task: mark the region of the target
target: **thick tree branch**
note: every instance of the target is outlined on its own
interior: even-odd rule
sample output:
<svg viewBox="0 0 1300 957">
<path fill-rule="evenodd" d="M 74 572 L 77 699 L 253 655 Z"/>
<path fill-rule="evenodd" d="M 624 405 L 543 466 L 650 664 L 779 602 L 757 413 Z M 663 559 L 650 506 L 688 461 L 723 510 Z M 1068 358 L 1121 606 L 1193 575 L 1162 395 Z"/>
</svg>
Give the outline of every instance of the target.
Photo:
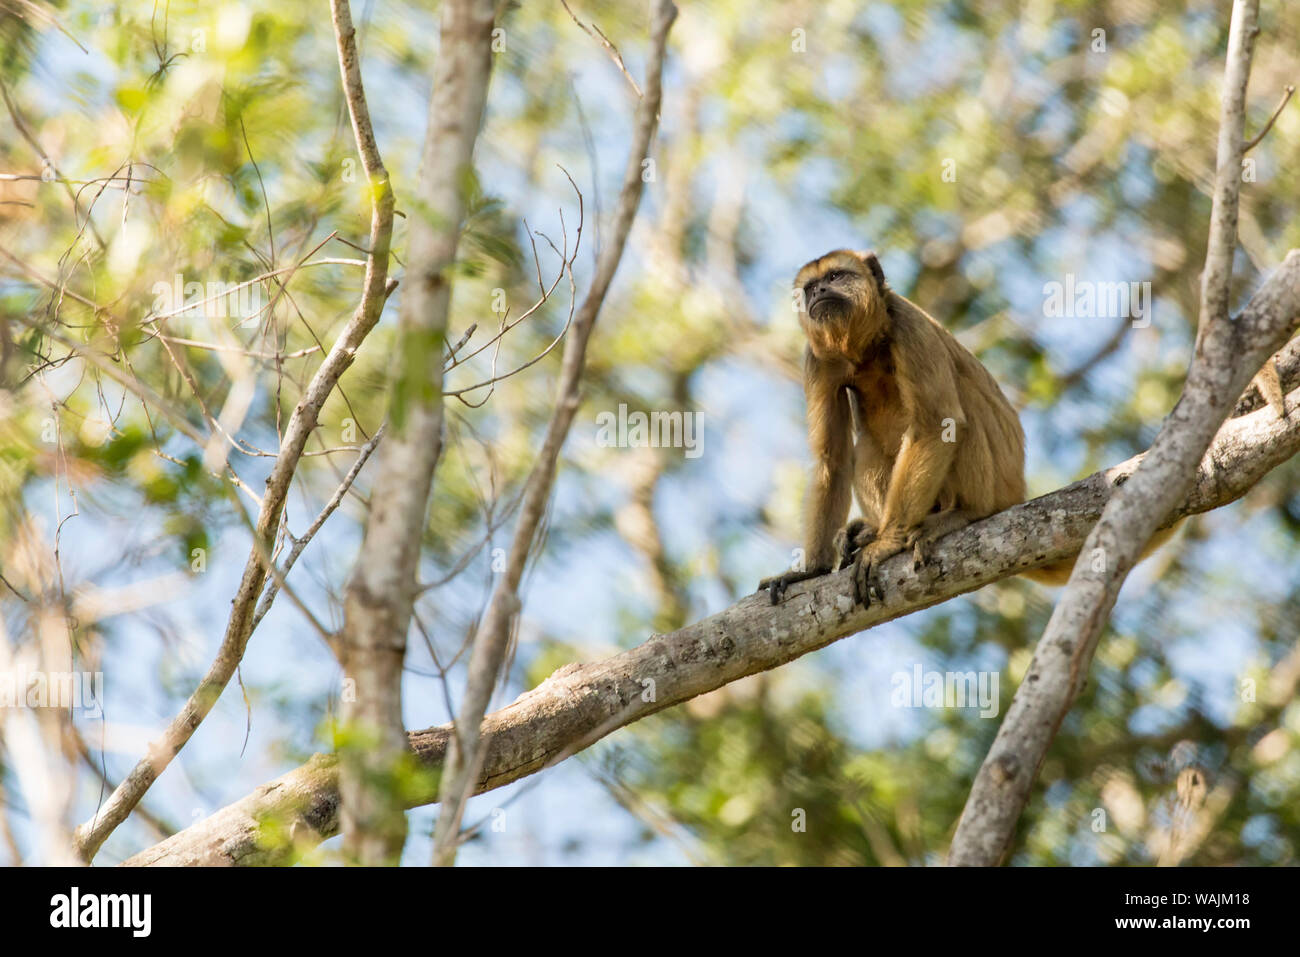
<svg viewBox="0 0 1300 957">
<path fill-rule="evenodd" d="M 1235 0 L 1229 34 L 1217 154 L 1217 170 L 1195 352 L 1182 395 L 1135 474 L 1110 501 L 1087 541 L 1039 642 L 1025 680 L 1021 684 L 976 779 L 953 838 L 948 861 L 956 865 L 992 865 L 1001 861 L 1012 843 L 1015 826 L 1060 723 L 1085 684 L 1094 650 L 1125 578 L 1151 536 L 1195 480 L 1197 464 L 1248 383 L 1268 357 L 1284 343 L 1300 307 L 1300 251 L 1294 251 L 1234 324 L 1229 317 L 1229 291 L 1236 238 L 1244 137 L 1245 97 L 1257 24 L 1258 0 Z"/>
<path fill-rule="evenodd" d="M 377 322 L 390 289 L 387 276 L 394 203 L 388 176 L 375 147 L 369 116 L 359 83 L 353 39 L 350 29 L 346 36 L 340 35 L 340 62 L 349 106 L 371 192 L 372 212 L 366 271 L 360 303 L 311 380 L 288 420 L 279 452 L 267 482 L 256 523 L 254 540 L 217 655 L 197 688 L 160 737 L 151 743 L 147 752 L 92 818 L 77 828 L 74 838 L 77 853 L 86 861 L 91 860 L 106 838 L 126 817 L 201 724 L 225 688 L 242 659 L 255 622 L 255 607 L 266 581 L 269 558 L 289 488 L 308 439 L 317 426 L 320 411 L 341 376 L 352 363 L 361 344 Z"/>
<path fill-rule="evenodd" d="M 454 864 L 463 812 L 481 758 L 480 727 L 505 659 L 512 626 L 520 607 L 519 586 L 549 501 L 560 452 L 580 402 L 580 389 L 588 341 L 619 262 L 644 189 L 643 168 L 657 125 L 662 89 L 661 82 L 668 33 L 678 11 L 671 0 L 656 0 L 652 17 L 652 45 L 647 67 L 646 92 L 637 107 L 632 145 L 628 157 L 610 242 L 602 248 L 589 289 L 566 340 L 556 406 L 538 457 L 526 483 L 520 514 L 507 560 L 475 637 L 469 665 L 465 697 L 456 718 L 457 738 L 443 775 L 442 794 L 443 806 L 435 829 L 434 864 Z"/>
<path fill-rule="evenodd" d="M 466 210 L 466 186 L 472 174 L 472 157 L 485 106 L 492 59 L 493 0 L 445 0 L 442 6 L 439 41 L 420 174 L 414 190 L 415 212 L 411 219 L 406 289 L 402 299 L 390 392 L 389 435 L 380 449 L 364 538 L 345 593 L 341 661 L 351 693 L 344 698 L 344 733 L 339 742 L 346 856 L 360 864 L 396 864 L 405 841 L 406 821 L 398 794 L 407 745 L 401 705 L 401 675 L 417 580 L 417 568 L 433 476 L 441 453 L 443 417 L 442 379 L 451 291 L 450 275 Z M 346 84 L 349 78 L 342 39 L 352 30 L 346 0 L 333 2 Z"/>
<path fill-rule="evenodd" d="M 1142 455 L 1059 490 L 964 528 L 937 543 L 931 563 L 916 572 L 909 554 L 897 556 L 881 566 L 886 601 L 864 609 L 852 601 L 851 569 L 795 588 L 783 604 L 772 608 L 763 595 L 751 596 L 709 618 L 669 634 L 653 636 L 635 648 L 600 662 L 568 665 L 506 707 L 486 717 L 482 727 L 484 757 L 475 784 L 476 794 L 508 784 L 572 755 L 620 727 L 748 675 L 779 666 L 840 639 L 1076 552 L 1103 510 L 1116 483 L 1135 472 Z M 235 865 L 284 863 L 338 831 L 338 782 L 335 760 L 321 755 L 232 805 L 125 862 L 130 865 Z M 1204 459 L 1186 496 L 1167 520 L 1227 505 L 1245 493 L 1269 471 L 1300 450 L 1300 413 L 1283 419 L 1265 407 L 1225 423 Z M 1293 253 L 1253 299 L 1250 310 L 1295 314 L 1300 304 L 1300 253 Z M 451 734 L 449 725 L 409 734 L 411 746 L 426 765 L 441 766 Z M 429 794 L 414 796 L 412 807 L 436 799 Z M 1299 389 L 1288 398 L 1300 403 Z"/>
</svg>

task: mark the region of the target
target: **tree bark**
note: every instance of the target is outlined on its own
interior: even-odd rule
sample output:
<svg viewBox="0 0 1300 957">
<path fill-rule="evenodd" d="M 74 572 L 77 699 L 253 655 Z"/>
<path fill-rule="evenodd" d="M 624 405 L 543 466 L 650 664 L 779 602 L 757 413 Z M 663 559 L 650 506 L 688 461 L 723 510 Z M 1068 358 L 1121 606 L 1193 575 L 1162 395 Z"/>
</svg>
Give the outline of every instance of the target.
<svg viewBox="0 0 1300 957">
<path fill-rule="evenodd" d="M 405 842 L 407 822 L 399 796 L 406 767 L 407 744 L 401 705 L 401 678 L 429 497 L 441 450 L 443 417 L 442 374 L 451 287 L 450 276 L 466 207 L 465 189 L 485 105 L 490 72 L 493 0 L 444 0 L 420 175 L 414 191 L 405 290 L 400 304 L 398 334 L 390 392 L 389 434 L 380 450 L 364 538 L 345 595 L 341 645 L 345 682 L 343 725 L 338 743 L 345 857 L 365 865 L 397 864 Z"/>
</svg>

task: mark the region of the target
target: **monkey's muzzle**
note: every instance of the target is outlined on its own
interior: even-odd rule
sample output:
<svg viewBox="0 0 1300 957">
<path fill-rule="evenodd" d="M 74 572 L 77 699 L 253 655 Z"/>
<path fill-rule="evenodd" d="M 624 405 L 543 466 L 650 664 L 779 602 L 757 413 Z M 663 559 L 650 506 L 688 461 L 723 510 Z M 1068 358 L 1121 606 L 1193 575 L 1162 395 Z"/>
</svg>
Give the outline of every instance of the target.
<svg viewBox="0 0 1300 957">
<path fill-rule="evenodd" d="M 829 319 L 837 315 L 841 310 L 846 301 L 845 297 L 828 290 L 817 290 L 807 303 L 807 313 L 813 319 L 821 321 Z"/>
</svg>

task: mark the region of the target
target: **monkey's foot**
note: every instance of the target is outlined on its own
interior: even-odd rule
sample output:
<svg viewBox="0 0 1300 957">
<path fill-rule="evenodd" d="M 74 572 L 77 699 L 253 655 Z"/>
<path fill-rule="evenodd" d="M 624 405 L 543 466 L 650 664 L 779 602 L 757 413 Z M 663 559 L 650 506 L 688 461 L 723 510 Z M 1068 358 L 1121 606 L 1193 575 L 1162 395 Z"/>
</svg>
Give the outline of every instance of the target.
<svg viewBox="0 0 1300 957">
<path fill-rule="evenodd" d="M 837 533 L 833 541 L 833 547 L 838 557 L 836 568 L 841 570 L 850 566 L 861 549 L 872 542 L 877 537 L 877 529 L 860 517 L 851 521 Z"/>
<path fill-rule="evenodd" d="M 868 608 L 872 602 L 879 602 L 883 600 L 883 589 L 879 577 L 879 566 L 882 562 L 903 550 L 907 546 L 902 536 L 892 535 L 884 538 L 877 538 L 858 552 L 853 575 L 855 601 Z"/>
<path fill-rule="evenodd" d="M 758 591 L 768 590 L 771 604 L 779 604 L 789 586 L 796 583 L 827 574 L 832 570 L 828 567 L 817 567 L 802 571 L 790 571 L 763 579 L 758 586 Z"/>
<path fill-rule="evenodd" d="M 967 512 L 956 508 L 928 515 L 924 521 L 907 535 L 906 546 L 912 548 L 913 556 L 913 571 L 920 571 L 923 566 L 929 563 L 931 550 L 938 540 L 974 521 L 973 516 Z"/>
</svg>

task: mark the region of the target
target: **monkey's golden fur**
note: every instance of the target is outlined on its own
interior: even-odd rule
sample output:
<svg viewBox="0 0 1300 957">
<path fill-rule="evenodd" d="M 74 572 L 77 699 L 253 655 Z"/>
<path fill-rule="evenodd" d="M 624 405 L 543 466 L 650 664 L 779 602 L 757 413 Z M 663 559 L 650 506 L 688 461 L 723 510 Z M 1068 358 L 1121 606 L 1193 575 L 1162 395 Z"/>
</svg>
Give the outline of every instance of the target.
<svg viewBox="0 0 1300 957">
<path fill-rule="evenodd" d="M 986 368 L 941 325 L 918 306 L 889 289 L 875 254 L 837 250 L 803 265 L 794 282 L 803 304 L 799 319 L 807 338 L 804 375 L 809 439 L 814 465 L 805 508 L 805 569 L 765 580 L 775 604 L 788 585 L 855 562 L 855 596 L 865 602 L 880 594 L 874 571 L 883 559 L 911 547 L 919 564 L 933 540 L 1024 500 L 1024 434 L 1017 415 Z M 1072 559 L 1026 573 L 1039 581 L 1065 582 L 1074 563 Z M 845 526 L 852 498 L 856 496 L 863 518 Z"/>
</svg>

